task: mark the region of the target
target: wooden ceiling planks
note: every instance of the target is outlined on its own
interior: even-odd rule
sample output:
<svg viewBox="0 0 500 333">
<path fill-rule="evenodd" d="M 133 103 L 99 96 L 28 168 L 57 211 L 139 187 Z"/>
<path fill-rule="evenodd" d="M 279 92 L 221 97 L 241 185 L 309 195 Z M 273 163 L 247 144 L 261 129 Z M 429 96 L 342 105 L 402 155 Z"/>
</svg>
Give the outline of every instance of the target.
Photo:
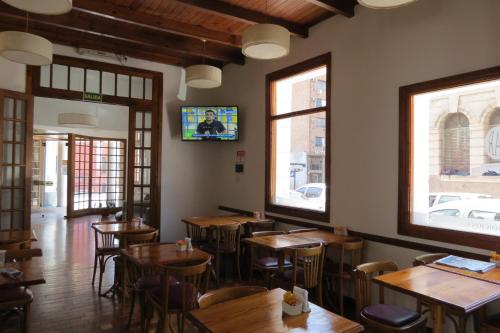
<svg viewBox="0 0 500 333">
<path fill-rule="evenodd" d="M 30 30 L 34 33 L 38 33 L 56 43 L 78 47 L 84 47 L 153 61 L 182 66 L 186 66 L 204 61 L 219 66 L 229 63 L 244 64 L 244 58 L 241 53 L 241 34 L 249 26 L 256 23 L 275 23 L 285 26 L 295 35 L 307 37 L 309 27 L 336 14 L 352 17 L 357 0 L 73 0 L 73 10 L 68 14 L 57 16 L 30 15 Z M 26 15 L 0 1 L 0 29 L 5 30 L 10 29 L 23 30 L 23 21 Z"/>
</svg>

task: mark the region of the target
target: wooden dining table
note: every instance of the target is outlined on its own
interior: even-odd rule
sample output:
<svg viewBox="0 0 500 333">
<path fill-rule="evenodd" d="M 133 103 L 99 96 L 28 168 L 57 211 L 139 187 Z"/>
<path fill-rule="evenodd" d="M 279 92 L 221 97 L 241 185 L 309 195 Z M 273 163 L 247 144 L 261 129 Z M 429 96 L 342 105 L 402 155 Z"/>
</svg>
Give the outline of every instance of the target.
<svg viewBox="0 0 500 333">
<path fill-rule="evenodd" d="M 310 302 L 311 313 L 302 313 L 296 316 L 289 316 L 282 313 L 282 301 L 285 290 L 278 288 L 271 290 L 213 305 L 206 308 L 191 311 L 188 316 L 193 323 L 203 331 L 214 333 L 222 333 L 237 332 L 241 333 L 260 332 L 272 333 L 293 332 L 308 332 L 321 333 L 325 332 L 348 333 L 357 333 L 363 331 L 363 326 L 357 323 L 333 313 Z"/>
<path fill-rule="evenodd" d="M 287 248 L 309 246 L 317 244 L 322 244 L 327 246 L 333 243 L 339 243 L 339 244 L 352 241 L 357 237 L 337 235 L 332 232 L 319 230 L 317 231 L 312 231 L 289 234 L 264 236 L 260 237 L 246 238 L 243 241 L 251 245 L 265 247 L 277 251 Z"/>
<path fill-rule="evenodd" d="M 28 261 L 7 263 L 6 262 L 4 268 L 11 268 L 19 270 L 23 273 L 19 278 L 11 278 L 3 274 L 0 274 L 0 290 L 4 289 L 22 287 L 27 287 L 40 284 L 44 284 L 46 282 L 44 276 L 42 265 L 39 263 L 37 258 L 34 258 Z"/>
<path fill-rule="evenodd" d="M 104 234 L 112 234 L 116 236 L 126 234 L 133 234 L 149 232 L 155 231 L 156 229 L 146 224 L 144 224 L 133 222 L 125 223 L 122 222 L 118 223 L 113 223 L 95 224 L 91 227 L 98 232 Z"/>
<path fill-rule="evenodd" d="M 432 305 L 433 321 L 433 333 L 442 333 L 445 313 L 447 308 L 451 308 L 456 311 L 465 315 L 481 308 L 493 301 L 500 299 L 500 284 L 464 274 L 451 270 L 432 267 L 428 265 L 409 268 L 394 272 L 374 277 L 372 281 L 377 284 L 400 292 L 415 297 Z"/>
<path fill-rule="evenodd" d="M 212 226 L 220 226 L 237 223 L 241 225 L 248 223 L 262 221 L 271 221 L 267 219 L 263 220 L 258 220 L 251 216 L 239 215 L 229 215 L 225 216 L 221 216 L 201 217 L 191 217 L 183 218 L 182 222 L 193 225 L 197 226 L 203 229 L 208 228 Z"/>
<path fill-rule="evenodd" d="M 32 242 L 37 241 L 37 237 L 34 230 L 30 229 L 24 230 L 17 229 L 13 230 L 1 230 L 0 233 L 0 248 L 2 245 L 6 245 L 19 242 L 32 241 Z"/>
</svg>

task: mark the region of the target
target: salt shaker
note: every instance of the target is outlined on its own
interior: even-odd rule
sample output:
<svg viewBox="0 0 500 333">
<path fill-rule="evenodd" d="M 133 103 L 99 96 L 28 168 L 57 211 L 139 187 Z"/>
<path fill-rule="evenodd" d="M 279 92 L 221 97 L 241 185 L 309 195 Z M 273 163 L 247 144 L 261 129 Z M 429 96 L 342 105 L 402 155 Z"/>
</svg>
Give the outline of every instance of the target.
<svg viewBox="0 0 500 333">
<path fill-rule="evenodd" d="M 187 251 L 193 251 L 193 249 L 192 242 L 190 237 L 185 237 L 185 241 L 187 245 Z"/>
</svg>

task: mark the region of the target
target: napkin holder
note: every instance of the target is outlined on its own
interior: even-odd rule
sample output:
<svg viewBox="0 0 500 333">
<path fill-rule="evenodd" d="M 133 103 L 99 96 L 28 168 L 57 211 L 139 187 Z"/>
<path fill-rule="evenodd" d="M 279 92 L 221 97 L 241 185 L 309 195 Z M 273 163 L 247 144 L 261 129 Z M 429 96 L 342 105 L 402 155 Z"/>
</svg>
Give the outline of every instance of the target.
<svg viewBox="0 0 500 333">
<path fill-rule="evenodd" d="M 186 251 L 193 251 L 192 241 L 190 237 L 185 237 L 186 247 Z"/>
<path fill-rule="evenodd" d="M 309 312 L 311 311 L 308 300 L 308 291 L 304 289 L 294 286 L 293 289 L 293 294 L 294 294 L 299 298 L 302 303 L 302 312 Z"/>
</svg>

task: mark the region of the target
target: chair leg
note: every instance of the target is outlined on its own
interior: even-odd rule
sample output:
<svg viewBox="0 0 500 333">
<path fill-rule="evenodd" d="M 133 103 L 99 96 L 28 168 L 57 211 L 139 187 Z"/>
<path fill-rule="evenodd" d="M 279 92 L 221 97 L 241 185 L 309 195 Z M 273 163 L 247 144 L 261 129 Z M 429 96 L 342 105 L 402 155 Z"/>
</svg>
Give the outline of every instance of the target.
<svg viewBox="0 0 500 333">
<path fill-rule="evenodd" d="M 216 285 L 217 289 L 219 288 L 220 278 L 220 262 L 221 256 L 220 254 L 216 256 Z"/>
<path fill-rule="evenodd" d="M 104 257 L 100 257 L 99 259 L 100 263 L 99 281 L 98 292 L 100 296 L 101 294 L 102 283 L 103 275 L 105 270 L 105 266 L 106 260 L 105 262 Z"/>
<path fill-rule="evenodd" d="M 23 331 L 24 333 L 28 333 L 29 331 L 29 319 L 30 307 L 30 303 L 28 303 L 24 305 L 23 322 Z"/>
<path fill-rule="evenodd" d="M 342 276 L 340 276 L 339 286 L 338 295 L 339 293 L 339 297 L 340 313 L 342 317 L 344 314 L 344 309 L 343 292 L 343 288 L 344 282 Z"/>
<path fill-rule="evenodd" d="M 93 276 L 92 279 L 92 285 L 94 285 L 95 281 L 96 272 L 97 266 L 97 262 L 98 258 L 97 253 L 94 258 Z"/>
<path fill-rule="evenodd" d="M 240 258 L 239 253 L 235 253 L 236 259 L 236 265 L 238 280 L 241 281 L 242 279 L 241 275 L 240 262 Z"/>
<path fill-rule="evenodd" d="M 132 291 L 131 303 L 130 308 L 128 321 L 127 326 L 127 330 L 130 330 L 130 328 L 132 320 L 135 304 L 136 292 L 134 291 Z M 141 321 L 142 323 L 142 318 Z"/>
</svg>

